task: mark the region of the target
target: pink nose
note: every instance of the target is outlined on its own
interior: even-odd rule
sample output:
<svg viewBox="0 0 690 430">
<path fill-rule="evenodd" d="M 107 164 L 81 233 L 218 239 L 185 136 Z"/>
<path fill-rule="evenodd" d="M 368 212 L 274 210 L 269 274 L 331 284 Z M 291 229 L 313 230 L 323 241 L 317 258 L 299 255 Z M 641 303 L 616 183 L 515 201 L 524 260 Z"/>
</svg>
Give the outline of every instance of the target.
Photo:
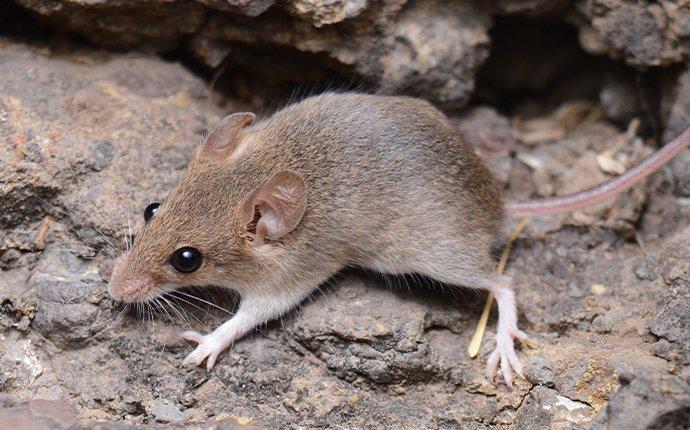
<svg viewBox="0 0 690 430">
<path fill-rule="evenodd" d="M 123 255 L 116 260 L 113 266 L 112 273 L 108 288 L 109 293 L 113 298 L 127 302 L 134 302 L 141 301 L 148 297 L 152 291 L 154 291 L 157 285 L 154 279 L 149 275 L 138 273 L 131 273 L 127 263 L 127 255 Z"/>
</svg>

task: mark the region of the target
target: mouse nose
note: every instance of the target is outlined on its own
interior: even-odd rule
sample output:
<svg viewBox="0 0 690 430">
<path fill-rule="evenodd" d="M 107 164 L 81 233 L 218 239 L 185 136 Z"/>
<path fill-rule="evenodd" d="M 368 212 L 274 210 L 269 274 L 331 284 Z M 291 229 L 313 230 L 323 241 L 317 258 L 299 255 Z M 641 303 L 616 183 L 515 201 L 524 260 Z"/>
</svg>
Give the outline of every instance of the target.
<svg viewBox="0 0 690 430">
<path fill-rule="evenodd" d="M 112 298 L 126 302 L 137 302 L 149 296 L 151 292 L 155 290 L 157 284 L 153 278 L 146 274 L 128 272 L 126 262 L 127 256 L 123 255 L 117 259 L 113 265 L 111 278 L 108 287 L 108 292 Z"/>
</svg>

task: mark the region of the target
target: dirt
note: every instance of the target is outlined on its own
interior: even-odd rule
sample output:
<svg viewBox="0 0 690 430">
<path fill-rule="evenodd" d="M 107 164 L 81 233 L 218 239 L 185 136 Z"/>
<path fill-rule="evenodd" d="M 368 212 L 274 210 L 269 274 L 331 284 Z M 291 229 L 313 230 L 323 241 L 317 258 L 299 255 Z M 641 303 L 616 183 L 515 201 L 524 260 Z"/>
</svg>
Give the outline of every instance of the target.
<svg viewBox="0 0 690 430">
<path fill-rule="evenodd" d="M 400 85 L 440 104 L 489 165 L 508 196 L 520 198 L 570 193 L 609 178 L 688 126 L 690 91 L 682 20 L 644 28 L 625 18 L 629 8 L 643 9 L 659 20 L 658 10 L 681 10 L 685 3 L 577 2 L 492 2 L 490 9 L 470 2 L 457 10 L 446 2 L 335 2 L 330 8 L 313 2 L 156 1 L 136 19 L 128 18 L 139 2 L 22 1 L 7 11 L 12 22 L 0 36 L 0 379 L 0 418 L 47 428 L 85 427 L 166 426 L 216 428 L 601 428 L 650 429 L 687 427 L 690 419 L 690 219 L 690 157 L 684 154 L 663 172 L 609 204 L 563 216 L 534 219 L 515 245 L 507 271 L 517 280 L 520 327 L 534 339 L 517 353 L 526 365 L 525 377 L 513 389 L 489 383 L 483 376 L 484 363 L 494 345 L 495 311 L 478 357 L 470 360 L 466 351 L 486 298 L 485 293 L 442 285 L 415 277 L 393 278 L 348 269 L 320 288 L 298 309 L 250 334 L 221 356 L 213 371 L 182 368 L 181 361 L 193 347 L 176 336 L 185 327 L 208 331 L 225 319 L 238 300 L 225 292 L 193 290 L 182 314 L 124 312 L 105 292 L 109 262 L 142 227 L 144 207 L 165 197 L 206 132 L 228 111 L 269 112 L 289 98 L 285 84 L 317 80 L 335 70 L 356 80 Z M 498 82 L 501 69 L 530 73 L 505 52 L 505 35 L 514 34 L 515 49 L 525 51 L 547 29 L 558 31 L 572 56 L 555 56 L 544 74 Z M 266 54 L 284 75 L 264 78 L 251 64 L 266 64 Z M 609 59 L 591 56 L 593 45 L 581 32 L 597 33 Z M 568 79 L 575 63 L 586 64 L 592 79 Z M 212 70 L 242 52 L 241 66 Z M 611 34 L 614 21 L 630 26 L 629 35 Z M 633 28 L 654 29 L 641 45 Z M 665 67 L 642 72 L 623 64 Z M 299 64 L 284 59 L 296 52 L 304 56 Z M 517 220 L 506 220 L 505 235 L 513 231 Z M 616 87 L 604 77 L 623 76 Z M 56 32 L 63 28 L 87 38 Z"/>
</svg>

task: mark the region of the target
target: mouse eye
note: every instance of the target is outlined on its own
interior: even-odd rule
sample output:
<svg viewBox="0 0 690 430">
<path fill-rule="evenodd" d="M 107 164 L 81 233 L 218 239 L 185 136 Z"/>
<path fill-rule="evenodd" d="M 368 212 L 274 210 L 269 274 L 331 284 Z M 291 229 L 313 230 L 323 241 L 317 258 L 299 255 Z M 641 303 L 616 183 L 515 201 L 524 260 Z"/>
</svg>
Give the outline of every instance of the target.
<svg viewBox="0 0 690 430">
<path fill-rule="evenodd" d="M 144 213 L 144 218 L 145 222 L 147 222 L 153 217 L 160 206 L 160 203 L 151 203 L 145 208 Z"/>
<path fill-rule="evenodd" d="M 202 261 L 202 254 L 197 249 L 190 247 L 183 247 L 173 252 L 170 259 L 170 263 L 173 267 L 176 270 L 183 273 L 190 273 L 198 269 Z"/>
</svg>

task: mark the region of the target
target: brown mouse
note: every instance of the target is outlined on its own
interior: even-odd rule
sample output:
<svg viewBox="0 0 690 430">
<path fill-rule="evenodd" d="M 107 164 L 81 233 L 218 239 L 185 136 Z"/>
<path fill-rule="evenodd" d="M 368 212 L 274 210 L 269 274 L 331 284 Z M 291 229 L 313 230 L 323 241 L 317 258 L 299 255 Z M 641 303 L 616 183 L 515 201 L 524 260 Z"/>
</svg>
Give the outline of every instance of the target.
<svg viewBox="0 0 690 430">
<path fill-rule="evenodd" d="M 499 315 L 495 350 L 488 359 L 487 375 L 494 378 L 499 362 L 506 383 L 512 385 L 513 371 L 522 376 L 522 365 L 514 351 L 513 340 L 527 338 L 517 327 L 516 300 L 510 277 L 497 275 L 491 249 L 504 215 L 523 216 L 566 211 L 593 204 L 615 195 L 658 168 L 690 143 L 690 130 L 628 172 L 598 188 L 571 196 L 526 202 L 507 202 L 506 207 L 488 169 L 442 113 L 425 101 L 407 97 L 330 93 L 304 99 L 257 123 L 252 113 L 236 113 L 224 118 L 199 149 L 185 173 L 160 207 L 151 206 L 146 213 L 147 222 L 134 247 L 116 260 L 108 289 L 113 297 L 128 302 L 145 302 L 171 290 L 190 285 L 213 285 L 233 289 L 242 296 L 237 314 L 207 335 L 187 331 L 182 336 L 199 344 L 183 363 L 199 365 L 206 359 L 208 369 L 212 368 L 219 354 L 244 334 L 294 308 L 321 283 L 346 266 L 357 266 L 389 274 L 422 274 L 447 284 L 490 290 L 497 300 Z"/>
</svg>

